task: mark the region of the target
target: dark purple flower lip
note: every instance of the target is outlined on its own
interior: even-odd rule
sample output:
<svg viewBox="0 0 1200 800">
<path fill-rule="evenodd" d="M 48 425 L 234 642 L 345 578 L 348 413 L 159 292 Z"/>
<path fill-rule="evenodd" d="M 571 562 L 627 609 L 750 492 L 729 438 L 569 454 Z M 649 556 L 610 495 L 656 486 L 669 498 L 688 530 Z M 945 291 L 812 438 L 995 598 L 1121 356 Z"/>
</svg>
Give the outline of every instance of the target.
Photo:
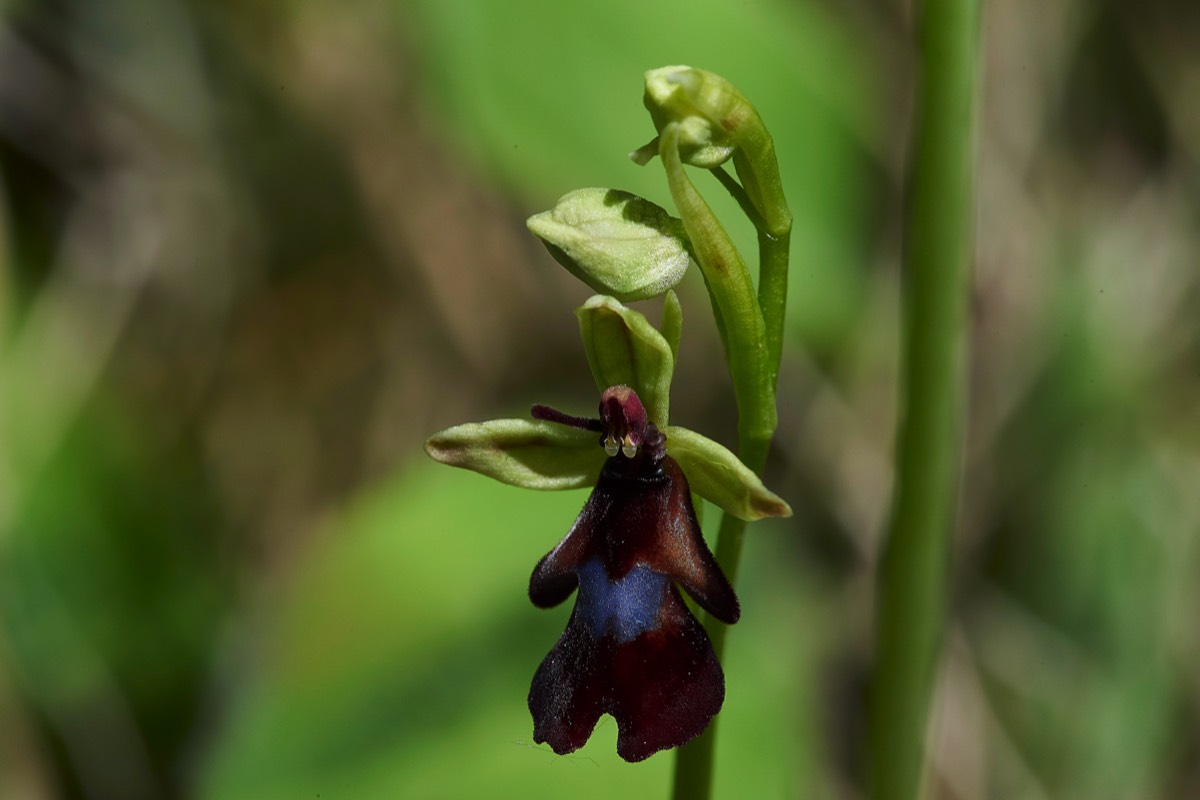
<svg viewBox="0 0 1200 800">
<path fill-rule="evenodd" d="M 640 761 L 663 749 L 679 746 L 700 734 L 724 704 L 724 676 L 707 635 L 683 602 L 677 584 L 717 619 L 732 624 L 741 616 L 737 598 L 702 538 L 685 475 L 666 453 L 666 439 L 648 419 L 634 390 L 619 385 L 603 392 L 599 420 L 573 417 L 544 406 L 534 406 L 533 416 L 602 433 L 601 443 L 610 456 L 589 499 L 567 536 L 536 566 L 530 581 L 530 598 L 537 607 L 557 606 L 578 588 L 576 603 L 565 632 L 535 673 L 529 697 L 536 742 L 549 744 L 559 755 L 571 752 L 585 744 L 601 714 L 610 713 L 618 722 L 618 754 L 628 761 Z"/>
</svg>

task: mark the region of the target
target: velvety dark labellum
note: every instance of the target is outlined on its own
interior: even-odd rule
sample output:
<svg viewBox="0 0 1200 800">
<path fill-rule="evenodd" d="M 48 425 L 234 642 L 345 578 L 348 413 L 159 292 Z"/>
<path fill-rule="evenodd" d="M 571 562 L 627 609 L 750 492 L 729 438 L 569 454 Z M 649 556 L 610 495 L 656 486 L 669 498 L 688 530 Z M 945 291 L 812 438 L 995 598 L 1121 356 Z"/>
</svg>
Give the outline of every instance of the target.
<svg viewBox="0 0 1200 800">
<path fill-rule="evenodd" d="M 706 632 L 685 606 L 677 585 L 689 593 L 699 605 L 723 622 L 735 623 L 740 614 L 737 598 L 702 538 L 685 475 L 666 453 L 662 434 L 636 414 L 640 404 L 630 389 L 619 387 L 606 391 L 601 411 L 606 439 L 636 443 L 608 459 L 592 494 L 570 532 L 536 567 L 530 581 L 530 599 L 539 607 L 557 606 L 578 588 L 575 607 L 563 635 L 535 673 L 529 697 L 536 743 L 547 743 L 559 754 L 571 753 L 586 742 L 603 712 L 611 714 L 618 723 L 618 754 L 627 761 L 640 761 L 659 751 L 685 743 L 702 732 L 722 706 L 725 690 L 723 673 Z M 636 409 L 623 396 L 614 408 L 610 394 L 619 389 L 632 396 Z"/>
</svg>

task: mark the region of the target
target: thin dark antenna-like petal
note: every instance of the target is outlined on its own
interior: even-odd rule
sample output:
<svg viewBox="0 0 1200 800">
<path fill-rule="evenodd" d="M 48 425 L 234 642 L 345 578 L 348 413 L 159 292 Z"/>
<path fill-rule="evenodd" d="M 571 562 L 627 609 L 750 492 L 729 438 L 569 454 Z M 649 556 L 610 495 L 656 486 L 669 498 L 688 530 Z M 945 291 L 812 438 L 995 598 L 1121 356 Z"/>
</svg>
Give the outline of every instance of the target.
<svg viewBox="0 0 1200 800">
<path fill-rule="evenodd" d="M 602 432 L 604 428 L 603 423 L 597 419 L 574 416 L 542 404 L 535 404 L 531 409 L 531 416 L 535 419 L 548 421 L 590 431 Z"/>
</svg>

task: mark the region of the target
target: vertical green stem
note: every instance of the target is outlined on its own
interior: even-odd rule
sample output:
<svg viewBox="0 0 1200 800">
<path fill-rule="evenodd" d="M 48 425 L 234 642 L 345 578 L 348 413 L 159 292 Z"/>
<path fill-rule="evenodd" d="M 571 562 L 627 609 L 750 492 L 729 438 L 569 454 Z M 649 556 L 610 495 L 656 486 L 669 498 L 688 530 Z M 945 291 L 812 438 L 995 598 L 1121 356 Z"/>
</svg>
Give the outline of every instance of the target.
<svg viewBox="0 0 1200 800">
<path fill-rule="evenodd" d="M 786 231 L 782 234 L 771 234 L 760 229 L 758 236 L 760 256 L 759 302 L 763 312 L 767 349 L 767 359 L 772 393 L 777 389 L 778 372 L 781 361 L 783 333 L 786 311 L 791 224 L 789 219 Z M 756 473 L 761 474 L 761 470 L 755 469 Z"/>
<path fill-rule="evenodd" d="M 776 218 L 786 218 L 786 225 L 782 232 L 773 234 L 764 230 L 759 215 L 746 211 L 759 229 L 759 280 L 758 303 L 763 319 L 763 337 L 766 351 L 765 362 L 769 385 L 761 390 L 759 401 L 752 404 L 739 404 L 739 408 L 769 409 L 754 420 L 739 419 L 739 456 L 743 463 L 758 475 L 762 475 L 776 426 L 775 407 L 775 392 L 781 356 L 783 328 L 785 318 L 791 226 L 790 215 L 785 207 L 774 210 Z M 679 749 L 676 756 L 673 789 L 673 800 L 706 800 L 711 796 L 713 765 L 718 719 L 714 719 L 705 732 Z M 731 514 L 722 515 L 714 555 L 732 585 L 736 583 L 746 523 Z M 707 629 L 718 660 L 723 659 L 728 627 L 723 623 L 704 614 L 702 621 Z M 718 178 L 738 197 L 739 187 L 721 171 Z M 775 194 L 782 203 L 782 192 Z"/>
<path fill-rule="evenodd" d="M 758 301 L 763 316 L 767 351 L 766 357 L 772 390 L 776 387 L 778 368 L 781 361 L 783 330 L 785 320 L 792 221 L 786 205 L 779 207 L 772 205 L 765 210 L 772 215 L 770 221 L 761 214 L 744 188 L 721 167 L 710 170 L 721 184 L 728 191 L 757 229 L 760 259 Z M 773 194 L 782 203 L 782 190 Z M 774 162 L 772 149 L 772 167 Z"/>
<path fill-rule="evenodd" d="M 740 254 L 686 174 L 679 152 L 680 126 L 675 121 L 660 128 L 659 149 L 673 197 L 690 240 L 694 257 L 704 274 L 731 371 L 738 405 L 739 459 L 758 476 L 762 474 L 776 426 L 776 387 L 781 355 L 786 304 L 791 217 L 785 201 L 772 139 L 752 106 L 724 80 L 708 74 L 730 108 L 718 103 L 699 102 L 713 115 L 709 122 L 733 133 L 737 145 L 732 159 L 741 184 L 718 166 L 712 172 L 737 201 L 759 232 L 759 288 L 754 298 L 748 272 Z M 703 800 L 711 796 L 714 748 L 717 723 L 716 719 L 703 734 L 677 750 L 672 796 L 678 800 Z M 735 585 L 746 522 L 725 513 L 718 532 L 715 555 L 731 584 Z M 704 622 L 719 660 L 723 655 L 728 627 L 705 614 Z M 700 92 L 692 99 L 712 101 L 713 97 Z"/>
<path fill-rule="evenodd" d="M 755 296 L 751 277 L 743 259 L 724 228 L 686 173 L 679 155 L 679 125 L 671 123 L 660 136 L 660 156 L 664 165 L 670 190 L 691 244 L 693 256 L 702 270 L 719 321 L 738 406 L 740 441 L 765 437 L 769 441 L 776 427 L 776 414 L 762 310 Z"/>
<path fill-rule="evenodd" d="M 869 787 L 872 800 L 909 800 L 917 796 L 921 780 L 928 709 L 943 627 L 951 529 L 957 490 L 964 376 L 964 354 L 972 236 L 972 176 L 979 0 L 926 0 L 918 9 L 918 60 L 913 153 L 908 190 L 910 205 L 905 232 L 906 291 L 901 414 L 897 444 L 896 483 L 890 532 L 884 545 L 878 572 L 875 659 L 869 706 Z"/>
<path fill-rule="evenodd" d="M 720 717 L 715 718 L 703 734 L 679 748 L 676 756 L 672 795 L 675 800 L 705 800 L 710 797 L 716 734 Z M 722 517 L 718 533 L 715 556 L 732 585 L 736 582 L 746 522 L 726 512 Z M 762 474 L 771 441 L 769 437 L 743 440 L 739 452 L 740 459 L 757 474 Z M 701 620 L 708 632 L 718 660 L 723 659 L 728 626 L 704 613 Z"/>
</svg>

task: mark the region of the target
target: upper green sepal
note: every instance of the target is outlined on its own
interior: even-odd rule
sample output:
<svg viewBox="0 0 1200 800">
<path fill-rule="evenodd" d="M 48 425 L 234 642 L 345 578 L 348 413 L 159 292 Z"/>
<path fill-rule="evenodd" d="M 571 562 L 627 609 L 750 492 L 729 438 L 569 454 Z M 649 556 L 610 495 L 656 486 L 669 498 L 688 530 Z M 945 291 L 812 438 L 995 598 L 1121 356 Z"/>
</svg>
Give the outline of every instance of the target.
<svg viewBox="0 0 1200 800">
<path fill-rule="evenodd" d="M 541 239 L 553 257 L 573 274 L 593 289 L 625 301 L 641 300 L 662 294 L 681 280 L 689 262 L 686 238 L 681 222 L 660 206 L 628 192 L 601 188 L 583 188 L 564 195 L 551 210 L 534 215 L 527 220 L 528 229 Z"/>
<path fill-rule="evenodd" d="M 765 487 L 757 475 L 740 461 L 734 453 L 716 442 L 685 428 L 670 425 L 665 431 L 668 455 L 678 463 L 686 476 L 693 491 L 738 518 L 749 521 L 770 517 L 790 517 L 793 511 L 786 502 Z"/>
<path fill-rule="evenodd" d="M 594 486 L 604 461 L 604 452 L 595 433 L 545 421 L 518 419 L 500 419 L 485 422 L 458 425 L 431 436 L 425 443 L 426 454 L 439 462 L 475 471 L 508 484 L 530 489 L 551 490 L 580 488 Z"/>
<path fill-rule="evenodd" d="M 596 294 L 576 310 L 585 352 L 598 388 L 602 391 L 612 386 L 626 385 L 634 389 L 646 409 L 649 420 L 662 428 L 669 418 L 669 396 L 675 361 L 672 347 L 660 332 L 639 312 L 627 307 L 612 297 Z"/>
</svg>

